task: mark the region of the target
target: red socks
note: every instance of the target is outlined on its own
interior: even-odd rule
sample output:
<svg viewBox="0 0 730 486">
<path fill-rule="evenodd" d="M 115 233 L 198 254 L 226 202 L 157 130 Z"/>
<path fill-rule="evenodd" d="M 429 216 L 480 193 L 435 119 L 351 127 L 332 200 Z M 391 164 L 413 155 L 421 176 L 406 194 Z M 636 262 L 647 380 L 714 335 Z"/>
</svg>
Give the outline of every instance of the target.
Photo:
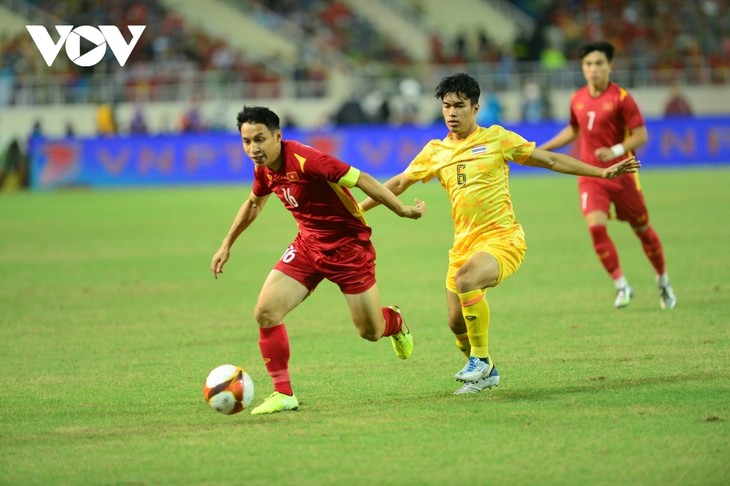
<svg viewBox="0 0 730 486">
<path fill-rule="evenodd" d="M 621 277 L 622 273 L 620 269 L 617 251 L 613 243 L 608 234 L 605 226 L 592 226 L 589 228 L 592 238 L 595 251 L 607 271 L 613 279 Z M 651 226 L 642 232 L 635 232 L 641 242 L 645 253 L 658 275 L 663 275 L 665 272 L 665 263 L 662 244 L 657 234 Z"/>
<path fill-rule="evenodd" d="M 385 327 L 384 336 L 391 336 L 397 333 L 401 330 L 402 324 L 402 318 L 397 312 L 392 309 L 388 307 L 382 307 L 382 311 L 385 322 Z"/>
<path fill-rule="evenodd" d="M 290 356 L 290 346 L 285 326 L 283 323 L 276 326 L 268 328 L 259 328 L 260 334 L 259 345 L 266 368 L 273 381 L 275 391 L 291 396 L 293 392 L 291 385 L 288 367 L 288 363 Z"/>
<path fill-rule="evenodd" d="M 658 275 L 663 275 L 665 272 L 665 263 L 662 244 L 657 234 L 651 226 L 644 231 L 636 233 L 640 240 L 641 240 L 644 251 Z"/>
<path fill-rule="evenodd" d="M 260 337 L 259 342 L 260 351 L 268 373 L 272 379 L 275 391 L 291 396 L 293 394 L 288 367 L 288 363 L 290 356 L 290 346 L 285 326 L 283 323 L 276 326 L 265 328 L 259 328 Z M 402 318 L 395 310 L 383 306 L 382 311 L 385 321 L 385 329 L 384 336 L 390 336 L 400 331 L 402 326 Z"/>
<path fill-rule="evenodd" d="M 622 274 L 619 264 L 618 255 L 614 244 L 608 235 L 606 226 L 597 225 L 589 228 L 593 241 L 593 245 L 596 253 L 604 267 L 613 279 L 621 278 Z"/>
</svg>

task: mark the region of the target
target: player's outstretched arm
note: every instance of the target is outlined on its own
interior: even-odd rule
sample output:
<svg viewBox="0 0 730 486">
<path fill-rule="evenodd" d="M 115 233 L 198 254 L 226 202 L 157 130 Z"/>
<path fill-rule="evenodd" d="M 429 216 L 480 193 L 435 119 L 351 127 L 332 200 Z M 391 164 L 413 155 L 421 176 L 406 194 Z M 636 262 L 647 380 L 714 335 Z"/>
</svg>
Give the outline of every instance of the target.
<svg viewBox="0 0 730 486">
<path fill-rule="evenodd" d="M 426 206 L 424 202 L 417 199 L 415 200 L 416 204 L 412 206 L 405 205 L 398 199 L 397 195 L 403 192 L 405 188 L 396 193 L 387 185 L 391 183 L 391 187 L 395 187 L 395 181 L 400 176 L 395 176 L 384 185 L 365 172 L 361 172 L 356 185 L 369 197 L 361 205 L 362 210 L 367 210 L 379 204 L 383 204 L 396 214 L 402 217 L 413 219 L 418 219 L 424 215 L 426 211 Z"/>
<path fill-rule="evenodd" d="M 384 186 L 396 196 L 398 196 L 405 192 L 408 188 L 416 182 L 408 178 L 402 172 L 384 183 Z M 365 212 L 379 205 L 381 203 L 369 197 L 360 203 L 360 206 Z"/>
<path fill-rule="evenodd" d="M 626 173 L 635 173 L 642 163 L 633 156 L 631 156 L 615 164 L 610 167 L 603 169 L 602 178 L 607 179 L 611 179 L 617 177 Z"/>
<path fill-rule="evenodd" d="M 241 233 L 259 216 L 269 195 L 258 197 L 252 191 L 240 208 L 228 232 L 221 245 L 214 255 L 211 261 L 210 269 L 216 279 L 219 274 L 223 273 L 223 267 L 228 260 L 230 255 L 230 250 L 233 244 Z"/>
<path fill-rule="evenodd" d="M 598 167 L 592 166 L 565 154 L 551 152 L 539 149 L 535 149 L 532 154 L 524 163 L 523 165 L 546 168 L 561 173 L 574 175 L 585 176 L 609 179 L 617 177 L 626 173 L 634 173 L 640 166 L 640 162 L 633 157 L 627 158 L 608 168 L 603 169 Z"/>
<path fill-rule="evenodd" d="M 568 125 L 557 134 L 553 138 L 542 144 L 537 148 L 544 150 L 554 150 L 562 147 L 570 143 L 576 139 L 579 133 L 578 128 Z"/>
</svg>

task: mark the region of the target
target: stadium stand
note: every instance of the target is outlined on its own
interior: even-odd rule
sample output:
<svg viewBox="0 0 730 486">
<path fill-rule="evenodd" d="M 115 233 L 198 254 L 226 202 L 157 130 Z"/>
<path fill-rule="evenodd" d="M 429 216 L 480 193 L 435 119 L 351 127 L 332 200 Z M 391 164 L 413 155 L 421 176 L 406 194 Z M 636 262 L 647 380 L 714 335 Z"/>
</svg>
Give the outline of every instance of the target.
<svg viewBox="0 0 730 486">
<path fill-rule="evenodd" d="M 38 118 L 43 118 L 45 133 L 60 135 L 68 131 L 81 135 L 96 132 L 94 117 L 100 103 L 112 104 L 123 133 L 143 110 L 149 132 L 176 131 L 194 99 L 208 126 L 220 126 L 214 119 L 231 117 L 244 100 L 268 105 L 284 113 L 298 126 L 313 127 L 331 124 L 342 107 L 356 98 L 364 105 L 364 122 L 429 123 L 436 114 L 430 90 L 442 75 L 461 70 L 474 74 L 499 108 L 503 122 L 522 119 L 525 92 L 534 92 L 536 83 L 542 95 L 552 101 L 554 117 L 564 119 L 565 98 L 582 80 L 574 49 L 582 41 L 603 36 L 620 46 L 613 78 L 633 90 L 646 106 L 641 107 L 648 116 L 661 115 L 670 86 L 679 83 L 698 114 L 729 112 L 724 91 L 730 81 L 730 8 L 717 0 L 687 3 L 673 0 L 659 4 L 645 0 L 620 0 L 610 3 L 563 0 L 466 0 L 458 11 L 437 0 L 301 0 L 211 0 L 203 3 L 178 0 L 85 0 L 58 2 L 51 0 L 6 0 L 0 8 L 0 103 L 3 107 L 0 128 L 7 133 L 28 133 Z M 78 68 L 61 54 L 51 69 L 45 64 L 23 26 L 35 22 L 51 27 L 65 22 L 73 25 L 110 23 L 122 27 L 136 22 L 149 26 L 123 69 L 110 57 L 94 68 Z"/>
<path fill-rule="evenodd" d="M 387 59 L 389 64 L 407 64 L 412 61 L 407 52 L 398 45 L 390 35 L 378 35 L 376 27 L 366 18 L 351 8 L 350 4 L 339 0 L 254 0 L 265 11 L 283 18 L 300 27 L 309 39 L 320 45 L 327 45 L 339 51 L 357 64 L 363 64 L 375 59 Z"/>
<path fill-rule="evenodd" d="M 516 38 L 521 28 L 514 17 L 509 15 L 508 7 L 497 2 L 478 0 L 462 0 L 457 4 L 452 4 L 438 0 L 420 0 L 411 3 L 412 8 L 417 8 L 420 14 L 417 18 L 423 19 L 431 26 L 438 29 L 439 33 L 445 37 L 454 39 L 462 33 L 475 32 L 487 28 L 487 34 L 489 41 L 500 45 L 508 45 Z M 525 28 L 531 28 L 531 21 Z M 408 0 L 397 0 L 401 2 Z"/>
<path fill-rule="evenodd" d="M 404 51 L 409 58 L 416 62 L 429 62 L 428 33 L 419 20 L 413 21 L 410 17 L 411 11 L 403 12 L 392 8 L 393 2 L 383 5 L 383 0 L 374 0 L 367 2 L 363 2 L 355 0 L 342 0 L 350 9 L 371 23 L 373 29 L 377 31 L 379 36 L 388 37 Z"/>
</svg>

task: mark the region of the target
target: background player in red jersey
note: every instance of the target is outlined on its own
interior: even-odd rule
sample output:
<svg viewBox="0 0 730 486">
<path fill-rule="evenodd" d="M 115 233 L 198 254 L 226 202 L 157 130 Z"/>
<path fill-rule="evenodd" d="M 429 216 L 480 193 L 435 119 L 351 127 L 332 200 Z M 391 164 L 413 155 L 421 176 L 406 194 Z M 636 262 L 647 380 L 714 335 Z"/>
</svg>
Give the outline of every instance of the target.
<svg viewBox="0 0 730 486">
<path fill-rule="evenodd" d="M 609 42 L 594 42 L 582 46 L 579 51 L 582 61 L 582 68 L 587 85 L 574 93 L 571 102 L 570 124 L 554 137 L 539 147 L 545 150 L 552 150 L 567 145 L 578 137 L 580 145 L 580 159 L 596 167 L 608 167 L 613 160 L 631 153 L 637 148 L 646 143 L 648 136 L 643 118 L 633 98 L 625 89 L 610 81 L 611 65 L 615 48 Z M 666 270 L 663 248 L 658 235 L 650 224 L 648 213 L 637 174 L 626 174 L 615 179 L 607 180 L 583 177 L 578 178 L 581 207 L 592 237 L 595 251 L 607 271 L 614 280 L 617 293 L 614 304 L 617 309 L 628 305 L 634 293 L 621 269 L 617 251 L 606 230 L 610 212 L 610 204 L 614 205 L 617 218 L 628 222 L 640 240 L 645 252 L 656 272 L 656 280 L 660 293 L 660 304 L 662 308 L 670 309 L 675 307 L 676 301 Z"/>
<path fill-rule="evenodd" d="M 260 292 L 254 313 L 260 329 L 259 346 L 268 372 L 274 384 L 274 392 L 260 405 L 252 410 L 252 414 L 264 414 L 297 409 L 299 404 L 293 392 L 288 369 L 290 346 L 283 319 L 307 297 L 324 278 L 337 284 L 345 297 L 354 323 L 361 337 L 374 342 L 385 336 L 390 336 L 397 357 L 407 359 L 413 350 L 413 340 L 397 306 L 382 307 L 375 280 L 375 251 L 370 240 L 371 230 L 364 220 L 363 213 L 348 189 L 355 186 L 402 217 L 418 219 L 426 212 L 425 204 L 417 200 L 415 206 L 406 206 L 390 191 L 368 174 L 348 165 L 332 156 L 293 140 L 283 140 L 278 116 L 266 107 L 245 107 L 236 117 L 244 149 L 255 165 L 252 191 L 241 207 L 220 247 L 212 258 L 210 269 L 216 278 L 229 258 L 231 247 L 241 233 L 258 217 L 271 193 L 275 193 L 298 222 L 299 232 L 267 278 Z"/>
</svg>

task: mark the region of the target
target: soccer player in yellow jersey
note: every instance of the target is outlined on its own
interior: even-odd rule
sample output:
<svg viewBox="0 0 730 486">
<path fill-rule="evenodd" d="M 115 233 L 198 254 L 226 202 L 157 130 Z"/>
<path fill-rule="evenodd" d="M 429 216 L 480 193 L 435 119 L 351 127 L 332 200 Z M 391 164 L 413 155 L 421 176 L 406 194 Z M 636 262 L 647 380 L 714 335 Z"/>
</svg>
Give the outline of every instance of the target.
<svg viewBox="0 0 730 486">
<path fill-rule="evenodd" d="M 480 89 L 476 80 L 467 74 L 459 73 L 444 78 L 436 88 L 436 98 L 441 99 L 443 116 L 450 133 L 442 140 L 431 140 L 404 171 L 386 182 L 385 186 L 398 196 L 418 181 L 427 182 L 436 177 L 450 196 L 455 233 L 446 278 L 448 316 L 449 327 L 456 337 L 456 345 L 469 360 L 454 378 L 464 383 L 454 394 L 477 393 L 498 384 L 499 375 L 489 354 L 488 337 L 490 310 L 485 297 L 486 291 L 514 273 L 523 261 L 526 249 L 524 231 L 515 218 L 508 186 L 509 160 L 524 165 L 546 168 L 561 173 L 610 179 L 636 170 L 640 164 L 633 156 L 606 168 L 591 166 L 567 155 L 536 149 L 535 144 L 500 126 L 480 127 L 476 122 Z M 365 211 L 379 204 L 368 197 L 360 204 Z"/>
</svg>

